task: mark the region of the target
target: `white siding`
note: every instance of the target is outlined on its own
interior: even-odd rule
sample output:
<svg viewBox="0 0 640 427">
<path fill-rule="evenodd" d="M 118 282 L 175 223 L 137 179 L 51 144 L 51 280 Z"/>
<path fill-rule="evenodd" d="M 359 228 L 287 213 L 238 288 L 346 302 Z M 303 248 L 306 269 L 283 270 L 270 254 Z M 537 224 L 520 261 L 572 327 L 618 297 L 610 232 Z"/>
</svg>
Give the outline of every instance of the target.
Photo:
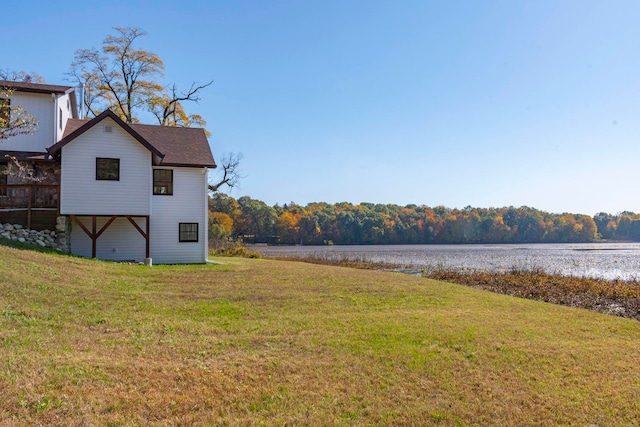
<svg viewBox="0 0 640 427">
<path fill-rule="evenodd" d="M 33 134 L 19 135 L 3 142 L 0 149 L 9 151 L 23 151 L 46 152 L 46 149 L 55 143 L 54 126 L 54 110 L 55 104 L 51 94 L 43 94 L 19 92 L 14 92 L 10 97 L 11 107 L 20 106 L 36 119 L 38 125 L 36 130 Z"/>
<path fill-rule="evenodd" d="M 62 95 L 58 98 L 58 108 L 59 108 L 57 117 L 58 117 L 56 126 L 57 132 L 56 130 L 57 136 L 55 142 L 57 142 L 62 138 L 68 119 L 73 118 L 73 114 L 71 101 L 70 96 L 76 96 L 72 91 L 71 95 L 68 94 Z M 58 116 L 61 111 L 62 115 Z"/>
<path fill-rule="evenodd" d="M 97 240 L 96 249 L 96 257 L 103 260 L 130 261 L 142 262 L 145 257 L 146 243 L 144 238 L 126 218 L 117 218 L 104 232 Z M 71 244 L 71 252 L 75 255 L 91 258 L 92 252 L 92 241 L 81 228 L 78 224 L 72 221 Z M 98 217 L 96 220 L 96 231 L 99 231 L 110 218 L 108 217 Z M 78 217 L 88 230 L 92 232 L 92 219 L 89 217 Z M 133 218 L 141 229 L 145 230 L 145 218 Z"/>
<path fill-rule="evenodd" d="M 150 255 L 154 263 L 160 264 L 167 263 L 202 263 L 207 261 L 208 252 L 207 241 L 208 231 L 207 210 L 207 168 L 180 168 L 173 168 L 173 195 L 169 196 L 163 195 L 152 196 L 153 215 L 150 219 Z M 198 242 L 179 242 L 179 223 L 198 223 Z"/>
<path fill-rule="evenodd" d="M 62 214 L 117 215 L 151 215 L 151 185 L 152 179 L 151 170 L 151 152 L 133 138 L 112 120 L 108 117 L 62 148 L 61 187 L 61 205 L 60 209 Z M 120 181 L 96 180 L 96 161 L 98 157 L 120 159 Z M 104 133 L 104 125 L 111 125 L 112 133 Z"/>
</svg>

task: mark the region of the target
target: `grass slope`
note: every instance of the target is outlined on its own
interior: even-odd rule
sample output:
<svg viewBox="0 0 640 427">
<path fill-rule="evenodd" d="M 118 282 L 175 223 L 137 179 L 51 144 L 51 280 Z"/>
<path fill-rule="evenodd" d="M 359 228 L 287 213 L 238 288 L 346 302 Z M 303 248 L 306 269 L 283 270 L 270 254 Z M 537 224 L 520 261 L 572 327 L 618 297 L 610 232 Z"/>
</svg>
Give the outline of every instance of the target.
<svg viewBox="0 0 640 427">
<path fill-rule="evenodd" d="M 504 296 L 476 289 L 399 274 L 282 261 L 225 259 L 226 265 L 149 267 L 100 262 L 0 246 L 0 425 L 499 425 L 640 425 L 640 322 L 585 311 Z"/>
</svg>

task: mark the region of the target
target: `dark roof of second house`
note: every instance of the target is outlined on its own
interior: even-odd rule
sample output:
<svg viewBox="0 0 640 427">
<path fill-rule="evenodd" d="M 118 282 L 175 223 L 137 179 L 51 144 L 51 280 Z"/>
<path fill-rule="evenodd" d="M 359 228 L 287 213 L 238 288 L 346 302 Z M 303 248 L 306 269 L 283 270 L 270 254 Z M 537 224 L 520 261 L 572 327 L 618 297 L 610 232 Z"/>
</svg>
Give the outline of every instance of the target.
<svg viewBox="0 0 640 427">
<path fill-rule="evenodd" d="M 53 93 L 58 94 L 67 94 L 74 91 L 76 89 L 72 86 L 67 86 L 43 84 L 38 83 L 16 82 L 12 81 L 0 80 L 0 88 L 6 88 L 17 91 L 37 93 L 42 93 L 49 94 Z"/>
<path fill-rule="evenodd" d="M 60 153 L 62 147 L 82 134 L 107 117 L 111 118 L 135 139 L 148 149 L 159 159 L 157 164 L 167 166 L 204 167 L 216 168 L 216 164 L 212 155 L 204 129 L 136 124 L 128 124 L 123 121 L 111 110 L 107 110 L 93 119 L 88 121 L 76 119 L 68 119 L 63 137 L 60 141 L 47 150 L 54 156 Z"/>
</svg>

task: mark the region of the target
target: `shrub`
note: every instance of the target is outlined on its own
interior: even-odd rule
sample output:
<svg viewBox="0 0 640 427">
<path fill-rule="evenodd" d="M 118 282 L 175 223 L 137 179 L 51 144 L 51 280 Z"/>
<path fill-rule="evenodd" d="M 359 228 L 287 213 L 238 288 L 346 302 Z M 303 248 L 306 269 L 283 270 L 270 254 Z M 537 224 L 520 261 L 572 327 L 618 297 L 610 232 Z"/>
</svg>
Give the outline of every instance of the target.
<svg viewBox="0 0 640 427">
<path fill-rule="evenodd" d="M 233 244 L 221 245 L 214 249 L 212 253 L 215 256 L 240 257 L 249 258 L 261 258 L 260 253 L 256 251 L 252 251 L 245 246 L 238 243 Z"/>
</svg>

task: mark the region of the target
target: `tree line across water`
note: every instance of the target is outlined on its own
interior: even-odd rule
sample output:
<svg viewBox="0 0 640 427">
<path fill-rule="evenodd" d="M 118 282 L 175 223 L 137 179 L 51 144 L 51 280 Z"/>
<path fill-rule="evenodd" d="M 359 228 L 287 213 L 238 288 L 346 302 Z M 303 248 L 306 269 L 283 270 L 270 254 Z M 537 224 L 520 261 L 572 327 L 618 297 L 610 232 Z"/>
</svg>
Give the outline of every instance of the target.
<svg viewBox="0 0 640 427">
<path fill-rule="evenodd" d="M 321 245 L 326 244 L 444 244 L 477 243 L 570 243 L 591 242 L 603 240 L 640 241 L 640 214 L 625 212 L 615 214 L 599 213 L 593 217 L 587 215 L 566 213 L 558 214 L 549 213 L 528 207 L 476 208 L 453 209 L 441 206 L 407 205 L 361 203 L 355 205 L 347 202 L 332 204 L 322 202 L 312 203 L 302 206 L 294 203 L 270 206 L 259 200 L 244 196 L 237 199 L 221 193 L 217 193 L 209 199 L 210 238 L 217 240 L 237 239 L 253 243 Z"/>
</svg>

